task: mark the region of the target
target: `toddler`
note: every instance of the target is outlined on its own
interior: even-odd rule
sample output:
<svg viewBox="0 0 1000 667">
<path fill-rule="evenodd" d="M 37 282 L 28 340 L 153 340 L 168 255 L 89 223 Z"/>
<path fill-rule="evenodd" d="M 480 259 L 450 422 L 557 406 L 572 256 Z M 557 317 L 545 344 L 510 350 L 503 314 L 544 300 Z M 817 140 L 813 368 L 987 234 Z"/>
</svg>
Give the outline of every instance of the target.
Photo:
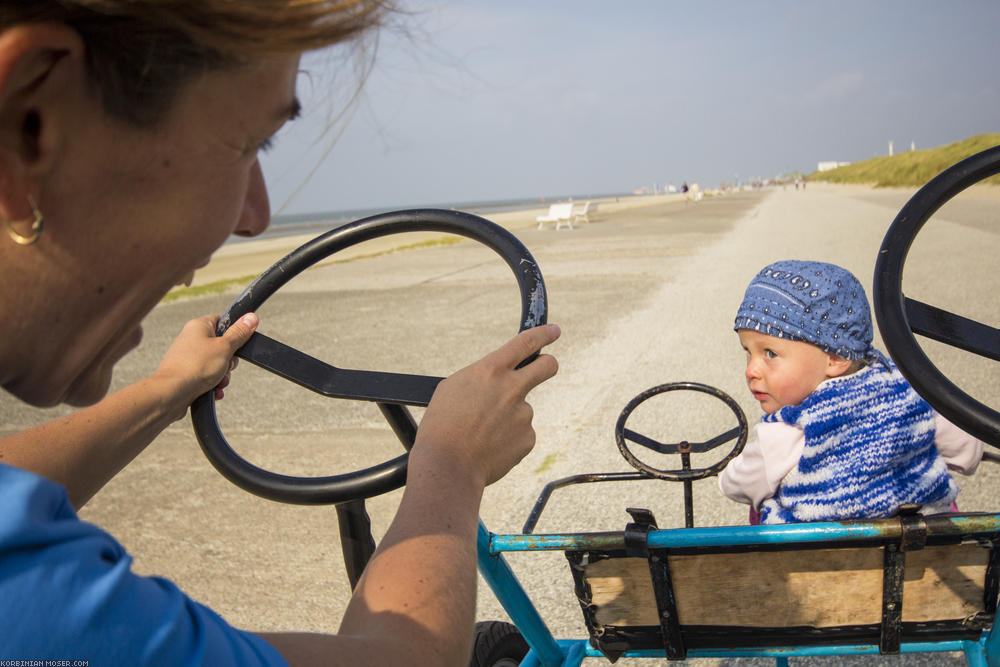
<svg viewBox="0 0 1000 667">
<path fill-rule="evenodd" d="M 788 260 L 768 265 L 752 280 L 737 313 L 734 327 L 747 354 L 746 379 L 751 392 L 765 413 L 742 453 L 731 461 L 719 476 L 719 488 L 730 499 L 750 505 L 750 523 L 784 523 L 892 516 L 902 504 L 919 503 L 926 514 L 954 511 L 958 491 L 948 468 L 971 475 L 982 458 L 983 444 L 938 415 L 910 386 L 889 358 L 874 348 L 871 314 L 863 287 L 850 272 L 828 263 Z"/>
</svg>

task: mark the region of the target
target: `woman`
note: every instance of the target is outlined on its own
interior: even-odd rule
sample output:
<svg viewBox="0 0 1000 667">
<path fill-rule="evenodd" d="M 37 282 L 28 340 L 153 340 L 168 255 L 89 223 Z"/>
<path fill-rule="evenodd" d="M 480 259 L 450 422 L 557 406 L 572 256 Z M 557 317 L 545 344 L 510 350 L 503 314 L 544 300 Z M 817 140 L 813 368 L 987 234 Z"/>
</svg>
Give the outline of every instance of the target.
<svg viewBox="0 0 1000 667">
<path fill-rule="evenodd" d="M 141 340 L 141 320 L 171 287 L 206 261 L 229 234 L 258 235 L 269 222 L 268 200 L 256 152 L 298 109 L 294 88 L 300 52 L 356 38 L 377 25 L 389 10 L 382 2 L 311 0 L 187 0 L 27 0 L 0 5 L 0 249 L 4 288 L 0 293 L 0 379 L 6 391 L 33 405 L 69 404 L 89 407 L 0 443 L 0 659 L 86 659 L 92 664 L 412 664 L 414 655 L 426 656 L 427 664 L 464 664 L 470 651 L 475 600 L 475 530 L 482 488 L 503 475 L 534 446 L 527 392 L 556 373 L 556 361 L 546 354 L 519 371 L 516 363 L 556 339 L 559 328 L 550 325 L 522 333 L 500 349 L 441 383 L 420 425 L 400 509 L 349 603 L 338 634 L 278 633 L 256 635 L 234 629 L 166 581 L 132 575 L 129 556 L 111 536 L 77 519 L 74 508 L 81 506 L 200 394 L 226 385 L 234 351 L 251 336 L 258 319 L 250 313 L 218 339 L 213 336 L 217 316 L 190 321 L 151 377 L 105 398 L 114 364 Z M 440 568 L 440 553 L 453 554 L 448 568 Z"/>
</svg>

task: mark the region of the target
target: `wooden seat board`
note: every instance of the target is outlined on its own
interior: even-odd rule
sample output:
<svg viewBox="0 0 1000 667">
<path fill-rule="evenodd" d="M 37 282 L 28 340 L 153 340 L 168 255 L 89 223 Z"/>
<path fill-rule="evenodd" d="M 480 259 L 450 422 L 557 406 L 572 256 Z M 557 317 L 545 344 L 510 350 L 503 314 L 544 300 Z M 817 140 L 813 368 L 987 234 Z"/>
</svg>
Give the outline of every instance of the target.
<svg viewBox="0 0 1000 667">
<path fill-rule="evenodd" d="M 760 627 L 831 627 L 880 623 L 882 615 L 883 551 L 881 547 L 671 555 L 669 560 L 680 625 L 698 625 Z M 972 544 L 933 546 L 906 553 L 902 622 L 962 619 L 983 610 L 983 596 L 988 549 Z M 660 625 L 646 558 L 608 558 L 586 564 L 584 575 L 590 588 L 595 621 L 601 625 L 632 626 Z"/>
</svg>

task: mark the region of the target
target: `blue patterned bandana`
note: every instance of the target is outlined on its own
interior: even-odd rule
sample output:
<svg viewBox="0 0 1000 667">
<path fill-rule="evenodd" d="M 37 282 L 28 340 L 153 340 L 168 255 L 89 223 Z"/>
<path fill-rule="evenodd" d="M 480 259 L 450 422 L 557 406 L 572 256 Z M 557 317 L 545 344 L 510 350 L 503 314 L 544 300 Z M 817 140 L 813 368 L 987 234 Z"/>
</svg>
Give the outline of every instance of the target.
<svg viewBox="0 0 1000 667">
<path fill-rule="evenodd" d="M 873 330 L 869 306 L 863 287 L 853 274 L 833 264 L 809 261 L 785 260 L 769 264 L 750 282 L 735 319 L 734 330 L 749 329 L 770 336 L 811 343 L 828 352 L 850 360 L 870 358 L 874 353 L 872 346 Z"/>
</svg>

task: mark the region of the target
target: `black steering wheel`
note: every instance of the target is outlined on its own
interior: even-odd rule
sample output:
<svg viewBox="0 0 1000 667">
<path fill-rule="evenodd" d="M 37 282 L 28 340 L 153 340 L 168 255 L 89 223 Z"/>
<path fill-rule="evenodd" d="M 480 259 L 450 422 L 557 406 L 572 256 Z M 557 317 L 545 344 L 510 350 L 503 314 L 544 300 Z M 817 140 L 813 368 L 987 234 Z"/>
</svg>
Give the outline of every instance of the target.
<svg viewBox="0 0 1000 667">
<path fill-rule="evenodd" d="M 1000 413 L 966 394 L 939 371 L 920 348 L 914 333 L 1000 362 L 1000 330 L 904 296 L 902 292 L 902 272 L 907 253 L 918 232 L 935 211 L 960 192 L 977 182 L 1000 172 L 1000 145 L 972 156 L 945 170 L 922 187 L 904 206 L 894 220 L 883 240 L 875 266 L 873 297 L 876 319 L 885 344 L 903 375 L 921 396 L 946 418 L 967 432 L 988 443 L 1000 447 Z"/>
<path fill-rule="evenodd" d="M 716 474 L 744 449 L 748 433 L 747 421 L 743 411 L 735 400 L 725 392 L 705 384 L 690 382 L 676 382 L 655 386 L 639 394 L 628 403 L 619 416 L 615 428 L 616 443 L 624 458 L 635 468 L 653 477 L 673 481 L 688 481 L 700 479 Z M 724 402 L 736 416 L 738 426 L 703 442 L 661 443 L 625 427 L 627 419 L 640 404 L 662 393 L 681 390 L 694 391 L 708 394 Z M 637 458 L 626 445 L 627 440 L 661 454 L 680 454 L 684 463 L 688 462 L 690 453 L 705 453 L 733 439 L 737 441 L 729 453 L 718 462 L 708 467 L 692 469 L 685 465 L 681 470 L 664 470 L 652 467 Z"/>
<path fill-rule="evenodd" d="M 253 311 L 292 278 L 319 261 L 339 251 L 368 240 L 399 233 L 423 231 L 449 233 L 468 237 L 493 249 L 511 267 L 520 289 L 521 309 L 519 332 L 547 322 L 547 300 L 542 276 L 536 262 L 522 243 L 507 230 L 485 219 L 459 211 L 422 209 L 387 213 L 366 218 L 327 232 L 290 253 L 253 281 L 223 314 L 217 330 L 219 336 L 244 314 Z M 339 503 L 367 498 L 399 488 L 405 484 L 407 454 L 360 471 L 325 477 L 297 477 L 278 474 L 255 466 L 236 453 L 222 435 L 216 415 L 213 390 L 197 398 L 191 408 L 196 435 L 208 459 L 231 482 L 252 493 L 275 501 L 310 505 Z M 238 352 L 237 356 L 326 397 L 376 402 L 407 449 L 412 445 L 417 426 L 404 406 L 426 406 L 442 378 L 337 368 L 256 332 Z"/>
</svg>

